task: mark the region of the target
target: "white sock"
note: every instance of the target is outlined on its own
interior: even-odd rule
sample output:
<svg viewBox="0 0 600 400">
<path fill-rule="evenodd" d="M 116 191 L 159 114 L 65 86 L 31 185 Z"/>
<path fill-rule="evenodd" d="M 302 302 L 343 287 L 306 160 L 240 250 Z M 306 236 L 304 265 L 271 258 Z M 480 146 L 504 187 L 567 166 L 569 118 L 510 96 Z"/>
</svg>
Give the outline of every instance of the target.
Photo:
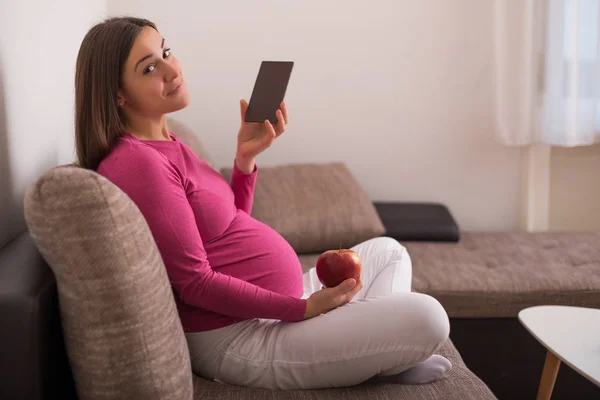
<svg viewBox="0 0 600 400">
<path fill-rule="evenodd" d="M 377 376 L 377 381 L 380 382 L 406 384 L 424 384 L 436 381 L 442 378 L 452 367 L 451 361 L 440 355 L 433 355 L 426 360 L 407 370 L 397 374 L 385 376 L 381 375 Z"/>
</svg>

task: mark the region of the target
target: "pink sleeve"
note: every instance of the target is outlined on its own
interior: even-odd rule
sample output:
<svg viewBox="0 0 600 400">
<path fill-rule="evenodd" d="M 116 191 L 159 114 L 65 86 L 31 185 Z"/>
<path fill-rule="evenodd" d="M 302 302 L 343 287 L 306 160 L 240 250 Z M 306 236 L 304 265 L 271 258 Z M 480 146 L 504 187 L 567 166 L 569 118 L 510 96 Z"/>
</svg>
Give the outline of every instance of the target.
<svg viewBox="0 0 600 400">
<path fill-rule="evenodd" d="M 251 214 L 253 202 L 253 198 L 258 168 L 256 164 L 253 171 L 248 174 L 245 173 L 238 168 L 234 159 L 234 164 L 230 184 L 235 197 L 235 202 L 236 208 L 243 210 L 249 215 Z"/>
<path fill-rule="evenodd" d="M 306 308 L 306 300 L 276 293 L 234 277 L 213 271 L 210 265 L 198 230 L 193 212 L 185 193 L 183 179 L 177 168 L 159 154 L 143 154 L 140 150 L 130 156 L 127 160 L 121 159 L 120 166 L 111 173 L 111 180 L 125 192 L 136 204 L 144 216 L 150 228 L 166 267 L 168 276 L 174 289 L 184 303 L 232 317 L 276 319 L 287 321 L 299 321 L 303 319 Z M 251 183 L 251 178 L 246 181 L 246 189 Z M 252 203 L 245 199 L 246 205 Z"/>
</svg>

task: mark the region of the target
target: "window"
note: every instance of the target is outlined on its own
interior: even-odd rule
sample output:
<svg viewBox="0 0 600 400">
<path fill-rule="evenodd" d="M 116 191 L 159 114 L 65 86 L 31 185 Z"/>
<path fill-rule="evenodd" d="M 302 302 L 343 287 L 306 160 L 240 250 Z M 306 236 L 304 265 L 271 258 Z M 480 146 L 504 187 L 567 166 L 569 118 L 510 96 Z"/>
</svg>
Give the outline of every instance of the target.
<svg viewBox="0 0 600 400">
<path fill-rule="evenodd" d="M 563 86 L 565 97 L 572 100 L 578 107 L 589 108 L 591 113 L 595 114 L 596 121 L 595 125 L 598 132 L 600 132 L 600 56 L 599 52 L 600 0 L 564 0 L 564 45 L 565 69 Z"/>
</svg>

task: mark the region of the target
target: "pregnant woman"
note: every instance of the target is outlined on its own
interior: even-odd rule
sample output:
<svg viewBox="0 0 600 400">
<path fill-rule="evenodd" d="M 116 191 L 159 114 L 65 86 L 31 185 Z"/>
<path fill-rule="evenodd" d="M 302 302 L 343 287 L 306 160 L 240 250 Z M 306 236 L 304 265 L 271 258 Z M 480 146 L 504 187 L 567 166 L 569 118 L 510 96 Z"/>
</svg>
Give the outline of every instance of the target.
<svg viewBox="0 0 600 400">
<path fill-rule="evenodd" d="M 251 217 L 254 187 L 258 178 L 257 155 L 270 148 L 289 123 L 289 112 L 284 103 L 277 112 L 278 123 L 244 123 L 247 102 L 240 101 L 241 120 L 231 180 L 227 181 L 204 161 L 199 159 L 167 126 L 166 115 L 187 107 L 190 97 L 181 65 L 153 23 L 144 19 L 124 17 L 109 19 L 94 26 L 84 38 L 78 55 L 76 69 L 76 143 L 79 165 L 96 171 L 114 183 L 134 201 L 146 219 L 165 265 L 189 347 L 194 372 L 206 378 L 237 385 L 274 389 L 304 389 L 349 386 L 368 380 L 410 384 L 422 384 L 441 379 L 452 366 L 446 358 L 434 354 L 449 336 L 448 316 L 438 301 L 429 296 L 411 292 L 412 262 L 405 248 L 390 237 L 375 238 L 352 247 L 362 259 L 363 269 L 360 280 L 348 279 L 336 287 L 322 289 L 314 268 L 303 275 L 298 257 L 286 240 L 268 226 Z"/>
</svg>

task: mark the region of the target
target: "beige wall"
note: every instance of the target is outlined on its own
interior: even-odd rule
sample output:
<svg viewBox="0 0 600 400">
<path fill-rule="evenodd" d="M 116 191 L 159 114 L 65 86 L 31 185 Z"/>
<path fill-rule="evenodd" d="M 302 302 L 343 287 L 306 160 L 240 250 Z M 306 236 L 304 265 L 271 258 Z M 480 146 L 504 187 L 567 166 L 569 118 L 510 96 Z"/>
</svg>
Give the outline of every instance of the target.
<svg viewBox="0 0 600 400">
<path fill-rule="evenodd" d="M 27 187 L 47 168 L 74 159 L 72 121 L 74 64 L 78 47 L 87 29 L 106 14 L 138 14 L 155 20 L 182 61 L 193 97 L 191 106 L 177 115 L 198 130 L 219 165 L 229 165 L 234 155 L 238 118 L 237 99 L 248 98 L 261 59 L 285 59 L 297 61 L 286 99 L 291 109 L 292 125 L 276 144 L 258 159 L 261 166 L 298 162 L 345 160 L 373 200 L 438 201 L 448 204 L 463 229 L 478 230 L 514 229 L 518 226 L 522 171 L 526 170 L 521 157 L 522 149 L 504 147 L 493 141 L 492 30 L 492 2 L 473 0 L 382 1 L 367 3 L 355 0 L 345 2 L 308 0 L 301 2 L 258 1 L 196 2 L 176 0 L 167 4 L 157 0 L 94 1 L 62 0 L 50 3 L 39 0 L 0 2 L 0 246 L 24 228 L 22 198 Z M 600 146 L 570 149 L 554 148 L 551 153 L 550 226 L 551 230 L 600 229 L 600 185 L 595 175 L 600 167 Z"/>
<path fill-rule="evenodd" d="M 105 0 L 58 0 L 54 1 L 34 0 L 4 1 L 0 2 L 0 247 L 25 228 L 23 213 L 23 197 L 26 189 L 43 171 L 58 164 L 73 161 L 73 88 L 75 59 L 82 39 L 91 24 L 105 14 Z"/>
<path fill-rule="evenodd" d="M 230 165 L 234 154 L 238 119 L 237 100 L 250 94 L 259 63 L 264 59 L 285 59 L 297 61 L 286 99 L 292 111 L 292 123 L 285 135 L 258 160 L 263 166 L 292 162 L 345 160 L 373 200 L 436 201 L 448 204 L 463 229 L 476 230 L 516 229 L 519 217 L 519 197 L 523 166 L 521 149 L 503 147 L 493 140 L 492 40 L 492 3 L 475 0 L 382 1 L 369 4 L 356 0 L 346 2 L 309 0 L 300 2 L 253 1 L 203 2 L 176 0 L 167 6 L 159 0 L 55 1 L 0 2 L 0 247 L 24 228 L 22 200 L 26 188 L 48 167 L 74 160 L 72 115 L 74 63 L 81 39 L 92 24 L 108 14 L 135 14 L 154 19 L 183 63 L 193 98 L 191 106 L 177 115 L 201 133 L 209 150 L 220 165 Z M 600 184 L 595 176 L 600 167 L 600 145 L 582 148 L 552 148 L 550 166 L 550 230 L 600 229 Z"/>
<path fill-rule="evenodd" d="M 463 229 L 494 230 L 518 228 L 522 149 L 502 147 L 492 139 L 493 107 L 491 28 L 493 11 L 491 3 L 474 0 L 383 1 L 371 4 L 353 0 L 347 2 L 307 0 L 303 2 L 239 1 L 201 3 L 176 0 L 167 7 L 160 1 L 115 0 L 86 2 L 63 0 L 50 5 L 40 0 L 0 3 L 0 246 L 24 228 L 21 199 L 28 185 L 48 167 L 74 159 L 72 134 L 73 70 L 77 50 L 86 30 L 106 14 L 138 14 L 155 20 L 182 61 L 193 96 L 191 106 L 177 115 L 197 129 L 219 165 L 230 165 L 234 152 L 238 121 L 237 98 L 248 98 L 261 59 L 287 59 L 297 61 L 286 99 L 292 111 L 292 123 L 284 136 L 258 159 L 261 166 L 281 163 L 344 160 L 374 200 L 437 201 L 448 204 Z M 570 149 L 554 148 L 551 153 L 550 226 L 551 230 L 600 229 L 600 185 L 594 177 L 600 166 L 600 146 Z"/>
<path fill-rule="evenodd" d="M 600 231 L 600 145 L 571 148 L 553 148 L 551 153 L 550 220 L 550 229 L 555 231 L 586 230 Z"/>
<path fill-rule="evenodd" d="M 373 200 L 438 201 L 449 206 L 463 229 L 476 230 L 514 229 L 518 227 L 521 149 L 502 147 L 493 139 L 492 30 L 493 2 L 477 0 L 431 0 L 423 1 L 395 0 L 368 2 L 361 0 L 249 1 L 241 0 L 201 2 L 174 0 L 167 3 L 157 0 L 108 0 L 108 15 L 132 14 L 153 19 L 182 63 L 192 95 L 191 105 L 177 116 L 197 129 L 217 163 L 222 166 L 231 164 L 234 158 L 239 117 L 238 99 L 248 98 L 261 60 L 292 60 L 296 63 L 286 98 L 291 112 L 291 123 L 287 132 L 268 150 L 259 157 L 258 164 L 264 166 L 290 162 L 323 162 L 338 160 L 346 162 Z"/>
</svg>

